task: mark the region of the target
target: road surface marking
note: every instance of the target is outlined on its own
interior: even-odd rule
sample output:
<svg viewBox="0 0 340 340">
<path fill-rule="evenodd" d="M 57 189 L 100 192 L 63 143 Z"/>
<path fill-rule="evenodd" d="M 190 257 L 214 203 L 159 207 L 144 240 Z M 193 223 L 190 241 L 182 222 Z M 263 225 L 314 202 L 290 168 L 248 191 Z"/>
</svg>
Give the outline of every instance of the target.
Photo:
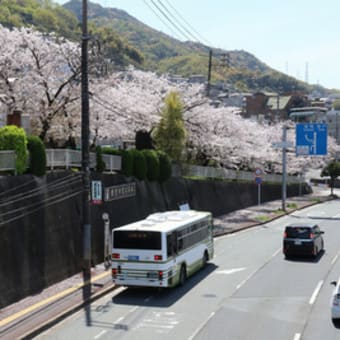
<svg viewBox="0 0 340 340">
<path fill-rule="evenodd" d="M 244 267 L 240 268 L 229 269 L 223 270 L 219 270 L 214 273 L 218 274 L 231 274 L 242 271 L 246 269 L 247 268 Z"/>
<path fill-rule="evenodd" d="M 259 270 L 256 270 L 252 272 L 247 278 L 240 282 L 241 283 L 236 286 L 236 290 L 240 289 L 255 273 Z"/>
<path fill-rule="evenodd" d="M 83 287 L 85 283 L 83 282 L 60 292 L 31 306 L 8 317 L 0 321 L 0 327 L 1 327 L 37 309 L 45 305 L 63 297 L 72 293 Z M 111 272 L 104 272 L 92 278 L 91 281 L 92 282 L 96 281 L 107 276 L 111 275 Z"/>
<path fill-rule="evenodd" d="M 209 321 L 215 314 L 215 312 L 212 312 L 206 321 L 203 322 L 195 331 L 188 339 L 189 340 L 193 340 L 197 335 L 205 326 Z"/>
<path fill-rule="evenodd" d="M 294 337 L 294 340 L 299 340 L 301 336 L 301 334 L 300 333 L 296 333 Z"/>
<path fill-rule="evenodd" d="M 337 260 L 340 254 L 340 253 L 339 251 L 333 259 L 332 258 L 331 264 L 333 265 Z"/>
<path fill-rule="evenodd" d="M 281 250 L 281 248 L 280 248 L 276 250 L 271 257 L 272 258 L 273 258 L 277 255 L 278 255 Z"/>
<path fill-rule="evenodd" d="M 108 331 L 106 330 L 102 330 L 101 332 L 94 337 L 94 339 L 98 339 Z"/>
<path fill-rule="evenodd" d="M 323 283 L 323 280 L 321 280 L 316 287 L 309 301 L 309 304 L 313 305 L 312 304 L 314 303 L 321 288 Z"/>
</svg>

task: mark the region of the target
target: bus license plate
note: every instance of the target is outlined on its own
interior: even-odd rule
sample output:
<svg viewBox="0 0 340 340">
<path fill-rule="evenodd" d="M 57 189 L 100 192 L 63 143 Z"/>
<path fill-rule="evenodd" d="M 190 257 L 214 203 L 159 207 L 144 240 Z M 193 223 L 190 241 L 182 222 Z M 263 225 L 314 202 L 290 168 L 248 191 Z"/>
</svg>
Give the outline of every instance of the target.
<svg viewBox="0 0 340 340">
<path fill-rule="evenodd" d="M 139 260 L 139 256 L 135 255 L 128 255 L 128 260 L 131 261 L 138 261 Z"/>
<path fill-rule="evenodd" d="M 147 274 L 147 278 L 153 279 L 157 279 L 158 277 L 158 273 L 156 272 L 148 272 Z"/>
</svg>

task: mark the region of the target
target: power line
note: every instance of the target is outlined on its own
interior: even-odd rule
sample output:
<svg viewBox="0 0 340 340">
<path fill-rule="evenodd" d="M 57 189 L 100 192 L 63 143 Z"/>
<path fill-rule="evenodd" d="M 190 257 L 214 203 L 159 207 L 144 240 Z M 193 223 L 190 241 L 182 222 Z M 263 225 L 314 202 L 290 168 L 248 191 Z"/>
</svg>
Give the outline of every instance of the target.
<svg viewBox="0 0 340 340">
<path fill-rule="evenodd" d="M 158 18 L 171 32 L 177 39 L 181 39 L 180 38 L 177 34 L 158 14 L 152 7 L 152 6 L 149 5 L 146 0 L 143 0 L 143 1 L 146 5 Z"/>
<path fill-rule="evenodd" d="M 176 30 L 184 37 L 188 40 L 191 40 L 189 36 L 180 28 L 179 28 L 177 24 L 172 21 L 169 17 L 157 4 L 154 0 L 151 0 L 151 2 L 157 9 Z"/>
<path fill-rule="evenodd" d="M 158 2 L 163 8 L 177 23 L 185 32 L 195 40 L 196 40 L 198 43 L 200 39 L 199 39 L 194 35 L 185 27 L 184 26 L 172 12 L 163 4 L 161 0 L 158 0 Z"/>
<path fill-rule="evenodd" d="M 43 190 L 49 191 L 54 190 L 60 187 L 62 188 L 68 186 L 72 183 L 76 182 L 81 181 L 81 176 L 72 174 L 67 176 L 66 176 L 46 185 L 40 186 L 31 190 L 27 191 L 24 194 L 23 192 L 10 196 L 11 197 L 6 196 L 6 198 L 2 199 L 0 199 L 0 207 L 3 207 L 10 204 L 17 203 L 24 199 L 31 198 L 42 193 Z"/>
<path fill-rule="evenodd" d="M 191 26 L 189 22 L 182 16 L 170 2 L 171 1 L 165 0 L 166 2 L 171 8 L 181 19 L 200 39 L 196 39 L 199 41 L 202 40 L 208 45 L 212 45 L 209 41 L 204 38 L 200 33 L 195 30 L 193 26 Z"/>
</svg>

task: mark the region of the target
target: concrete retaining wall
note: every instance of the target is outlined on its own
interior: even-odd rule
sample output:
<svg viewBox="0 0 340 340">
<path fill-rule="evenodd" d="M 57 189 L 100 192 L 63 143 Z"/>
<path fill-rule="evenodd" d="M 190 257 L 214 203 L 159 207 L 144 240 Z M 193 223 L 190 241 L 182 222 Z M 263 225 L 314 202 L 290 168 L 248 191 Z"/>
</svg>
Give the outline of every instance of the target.
<svg viewBox="0 0 340 340">
<path fill-rule="evenodd" d="M 0 308 L 32 294 L 38 293 L 47 286 L 73 275 L 81 270 L 82 243 L 82 204 L 81 193 L 82 183 L 80 174 L 63 171 L 51 173 L 41 179 L 29 175 L 0 177 Z M 186 202 L 194 209 L 211 211 L 215 216 L 252 205 L 257 204 L 257 185 L 250 183 L 211 181 L 196 181 L 179 178 L 172 178 L 164 184 L 136 181 L 136 196 L 115 200 L 91 206 L 92 248 L 92 259 L 94 264 L 103 262 L 104 226 L 101 216 L 103 212 L 109 213 L 112 227 L 121 225 L 144 218 L 152 212 L 177 209 L 180 203 Z M 135 182 L 135 180 L 118 175 L 94 174 L 92 179 L 101 180 L 104 188 L 121 184 Z M 281 186 L 262 184 L 262 202 L 281 198 Z M 298 195 L 298 185 L 290 185 L 287 191 L 287 196 Z"/>
</svg>

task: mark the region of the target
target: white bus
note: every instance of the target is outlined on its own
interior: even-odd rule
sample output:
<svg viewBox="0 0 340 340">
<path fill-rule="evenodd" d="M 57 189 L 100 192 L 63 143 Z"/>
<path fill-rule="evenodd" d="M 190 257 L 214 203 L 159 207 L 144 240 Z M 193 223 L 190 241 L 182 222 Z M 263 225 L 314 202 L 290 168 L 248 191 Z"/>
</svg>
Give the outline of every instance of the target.
<svg viewBox="0 0 340 340">
<path fill-rule="evenodd" d="M 186 278 L 204 266 L 213 256 L 214 251 L 213 240 L 213 226 L 211 212 L 187 211 L 171 211 L 152 214 L 143 220 L 113 229 L 112 234 L 113 247 L 112 252 L 112 278 L 115 285 L 126 286 L 172 287 L 185 282 Z"/>
</svg>

